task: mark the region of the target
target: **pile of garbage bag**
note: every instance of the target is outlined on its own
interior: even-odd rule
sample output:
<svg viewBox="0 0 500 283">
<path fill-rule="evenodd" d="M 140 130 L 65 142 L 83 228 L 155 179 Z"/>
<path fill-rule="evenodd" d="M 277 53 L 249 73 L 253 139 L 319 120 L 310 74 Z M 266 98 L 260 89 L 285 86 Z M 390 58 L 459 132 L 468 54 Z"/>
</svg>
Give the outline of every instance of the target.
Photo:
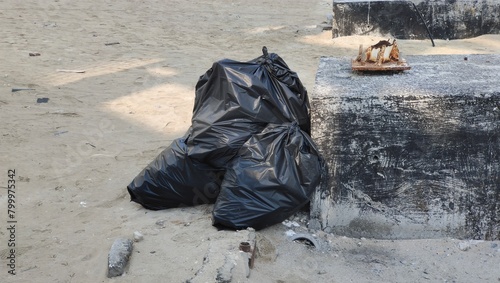
<svg viewBox="0 0 500 283">
<path fill-rule="evenodd" d="M 323 161 L 310 135 L 310 108 L 307 92 L 298 77 L 277 54 L 271 53 L 264 47 L 262 56 L 247 62 L 242 62 L 226 59 L 217 62 L 198 80 L 191 126 L 183 137 L 176 139 L 133 179 L 127 188 L 132 200 L 149 209 L 156 210 L 202 204 L 215 203 L 213 211 L 213 224 L 238 229 L 250 227 L 261 229 L 285 220 L 308 203 L 313 191 L 319 183 Z"/>
</svg>

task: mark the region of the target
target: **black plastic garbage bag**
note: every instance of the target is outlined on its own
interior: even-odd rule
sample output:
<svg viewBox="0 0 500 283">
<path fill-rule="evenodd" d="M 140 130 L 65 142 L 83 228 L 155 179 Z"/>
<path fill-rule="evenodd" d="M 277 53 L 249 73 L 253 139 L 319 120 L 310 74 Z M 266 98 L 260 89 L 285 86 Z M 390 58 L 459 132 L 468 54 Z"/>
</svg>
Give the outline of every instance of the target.
<svg viewBox="0 0 500 283">
<path fill-rule="evenodd" d="M 186 137 L 174 140 L 169 147 L 163 151 L 140 173 L 135 178 L 127 187 L 128 191 L 131 196 L 131 200 L 140 204 L 146 208 L 154 210 L 203 204 L 214 203 L 220 190 L 220 184 L 224 174 L 223 170 L 216 169 L 209 165 L 202 163 L 187 156 L 187 146 L 185 142 Z"/>
<path fill-rule="evenodd" d="M 271 189 L 283 183 L 285 189 L 291 192 L 290 196 L 284 191 L 277 194 L 285 207 L 278 211 L 283 215 L 302 205 L 308 199 L 309 184 L 315 181 L 314 162 L 306 160 L 308 150 L 315 149 L 305 133 L 310 133 L 310 108 L 307 93 L 295 72 L 291 71 L 283 60 L 276 54 L 269 54 L 264 46 L 262 56 L 248 62 L 239 62 L 226 59 L 215 63 L 199 80 L 196 86 L 196 95 L 191 128 L 186 136 L 175 141 L 141 172 L 135 178 L 127 187 L 132 200 L 147 208 L 155 210 L 206 203 L 213 203 L 217 199 L 223 175 L 230 161 L 239 152 L 242 145 L 255 135 L 254 139 L 267 137 L 261 142 L 269 142 L 269 135 L 282 128 L 272 127 L 260 134 L 269 124 L 288 124 L 282 130 L 288 129 L 290 123 L 295 123 L 290 148 L 296 142 L 305 141 L 301 144 L 303 152 L 285 155 L 283 141 L 275 141 L 283 145 L 274 149 L 262 148 L 260 153 L 268 159 L 273 161 L 272 170 L 279 171 L 276 182 L 264 179 L 262 185 L 257 178 L 253 179 L 258 189 L 265 192 L 267 183 L 271 184 Z M 299 159 L 294 166 L 292 160 L 288 160 L 289 155 Z M 254 145 L 249 143 L 245 150 L 250 151 Z M 301 168 L 308 161 L 312 166 Z M 285 182 L 285 178 L 290 178 L 291 184 Z M 262 172 L 257 171 L 253 173 L 262 176 Z M 299 127 L 304 131 L 300 132 Z"/>
<path fill-rule="evenodd" d="M 296 73 L 290 70 L 286 63 L 275 53 L 268 54 L 264 46 L 262 56 L 248 62 L 240 62 L 227 59 L 216 62 L 199 80 L 196 86 L 196 95 L 192 121 L 192 133 L 187 142 L 189 156 L 198 160 L 212 165 L 218 168 L 226 166 L 228 161 L 235 155 L 243 143 L 253 135 L 262 131 L 270 123 L 277 124 L 297 122 L 304 132 L 310 133 L 310 108 L 307 92 Z"/>
<path fill-rule="evenodd" d="M 231 162 L 222 182 L 221 189 L 213 210 L 213 224 L 239 229 L 250 227 L 261 229 L 280 222 L 288 218 L 309 202 L 311 194 L 320 181 L 321 170 L 323 163 L 315 145 L 308 134 L 304 132 L 295 124 L 270 125 L 260 133 L 253 136 L 242 146 L 237 155 Z"/>
</svg>

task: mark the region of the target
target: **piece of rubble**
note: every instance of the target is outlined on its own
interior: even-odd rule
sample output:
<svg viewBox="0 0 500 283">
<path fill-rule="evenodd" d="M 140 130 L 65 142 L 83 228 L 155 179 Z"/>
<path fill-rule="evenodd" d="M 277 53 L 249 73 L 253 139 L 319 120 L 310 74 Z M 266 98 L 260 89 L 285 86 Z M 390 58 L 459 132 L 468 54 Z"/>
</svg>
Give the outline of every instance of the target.
<svg viewBox="0 0 500 283">
<path fill-rule="evenodd" d="M 278 253 L 275 245 L 270 239 L 259 233 L 256 238 L 256 253 L 255 257 L 257 258 L 259 262 L 264 261 L 270 262 L 274 262 L 278 256 Z"/>
<path fill-rule="evenodd" d="M 112 245 L 108 255 L 108 275 L 107 273 L 108 278 L 119 276 L 123 274 L 129 260 L 133 247 L 133 242 L 129 239 L 119 238 L 114 241 Z"/>
<path fill-rule="evenodd" d="M 466 241 L 462 242 L 461 241 L 458 245 L 458 248 L 462 251 L 466 251 L 470 249 L 471 247 L 470 242 Z"/>
<path fill-rule="evenodd" d="M 296 227 L 300 227 L 300 223 L 299 225 L 296 221 L 292 221 L 286 220 L 282 222 L 282 224 L 289 228 Z"/>
<path fill-rule="evenodd" d="M 296 233 L 296 232 L 290 229 L 286 231 L 285 234 L 287 237 L 291 237 L 297 234 Z"/>
<path fill-rule="evenodd" d="M 135 231 L 134 234 L 134 240 L 135 242 L 139 242 L 143 240 L 144 238 L 143 234 L 138 231 Z"/>
</svg>

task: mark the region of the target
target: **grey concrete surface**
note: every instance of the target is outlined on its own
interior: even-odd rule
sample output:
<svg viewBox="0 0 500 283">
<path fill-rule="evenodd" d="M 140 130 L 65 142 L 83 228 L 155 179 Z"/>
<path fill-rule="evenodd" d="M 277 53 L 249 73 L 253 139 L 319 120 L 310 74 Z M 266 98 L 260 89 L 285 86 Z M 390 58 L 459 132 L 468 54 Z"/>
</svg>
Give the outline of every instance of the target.
<svg viewBox="0 0 500 283">
<path fill-rule="evenodd" d="M 500 238 L 500 55 L 406 56 L 412 69 L 401 73 L 370 74 L 352 73 L 349 58 L 322 58 L 319 64 L 315 87 L 312 94 L 312 135 L 329 166 L 328 179 L 315 194 L 311 207 L 311 228 L 348 236 L 389 239 L 453 237 L 458 238 L 496 240 Z"/>
<path fill-rule="evenodd" d="M 333 0 L 333 18 L 332 37 L 373 34 L 394 37 L 400 39 L 425 39 L 431 37 L 435 39 L 460 39 L 474 37 L 485 34 L 500 34 L 500 1 L 493 0 L 373 0 Z"/>
</svg>

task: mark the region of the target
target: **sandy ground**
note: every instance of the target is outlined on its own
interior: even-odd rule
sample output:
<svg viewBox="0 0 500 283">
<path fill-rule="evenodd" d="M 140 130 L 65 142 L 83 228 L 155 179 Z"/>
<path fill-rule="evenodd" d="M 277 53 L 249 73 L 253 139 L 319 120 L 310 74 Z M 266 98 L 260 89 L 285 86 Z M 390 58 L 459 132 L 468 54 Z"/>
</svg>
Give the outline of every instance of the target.
<svg viewBox="0 0 500 283">
<path fill-rule="evenodd" d="M 237 255 L 237 244 L 248 236 L 248 231 L 218 231 L 210 225 L 211 205 L 151 212 L 130 201 L 125 186 L 173 139 L 181 136 L 189 126 L 196 82 L 214 61 L 225 58 L 246 61 L 259 56 L 264 45 L 272 52 L 278 53 L 300 77 L 306 87 L 312 91 L 318 60 L 322 56 L 354 56 L 360 43 L 371 44 L 382 38 L 370 37 L 350 37 L 331 39 L 331 33 L 317 27 L 331 11 L 331 1 L 296 0 L 153 1 L 110 0 L 98 1 L 23 1 L 5 0 L 0 5 L 0 128 L 0 245 L 0 282 L 216 282 L 223 264 Z M 353 239 L 318 233 L 324 247 L 319 251 L 291 241 L 284 235 L 289 227 L 279 224 L 258 232 L 261 250 L 249 278 L 241 277 L 242 265 L 233 268 L 234 282 L 500 282 L 500 243 L 446 239 L 386 241 L 367 239 Z M 500 49 L 500 35 L 487 35 L 472 39 L 451 41 L 436 40 L 436 48 L 428 41 L 400 41 L 400 49 L 406 54 L 452 54 L 497 53 Z M 139 230 L 145 238 L 136 244 L 125 276 L 112 279 L 106 277 L 108 250 L 116 237 L 130 237 Z M 15 170 L 15 207 L 8 213 L 8 170 Z M 15 268 L 9 268 L 10 242 L 15 242 Z M 299 215 L 296 220 L 301 231 L 306 228 L 305 218 Z M 15 231 L 10 229 L 8 220 L 15 220 Z M 82 70 L 86 73 L 61 72 L 61 70 Z M 38 98 L 48 98 L 48 103 L 37 103 Z M 12 93 L 12 88 L 32 88 Z M 28 56 L 30 52 L 39 52 L 40 56 Z M 14 269 L 16 276 L 7 273 Z"/>
</svg>

